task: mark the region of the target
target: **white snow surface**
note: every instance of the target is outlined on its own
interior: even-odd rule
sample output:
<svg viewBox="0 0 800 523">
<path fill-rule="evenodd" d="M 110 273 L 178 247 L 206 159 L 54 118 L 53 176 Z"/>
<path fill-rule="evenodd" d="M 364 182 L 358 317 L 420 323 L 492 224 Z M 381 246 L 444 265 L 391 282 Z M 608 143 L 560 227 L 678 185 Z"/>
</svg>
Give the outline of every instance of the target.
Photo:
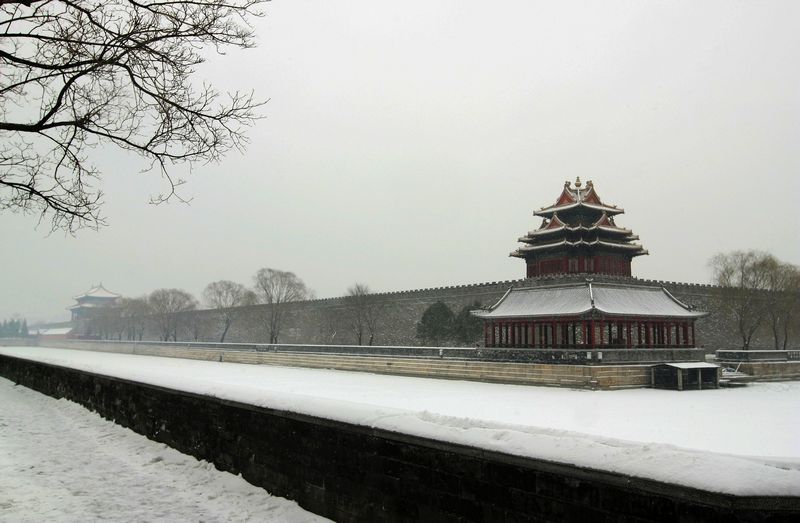
<svg viewBox="0 0 800 523">
<path fill-rule="evenodd" d="M 218 471 L 209 463 L 197 460 L 106 420 L 72 402 L 54 399 L 0 378 L 0 520 L 11 522 L 68 522 L 189 521 L 222 522 L 264 521 L 306 523 L 327 520 L 301 509 L 296 503 L 273 496 L 234 475 Z"/>
<path fill-rule="evenodd" d="M 744 388 L 680 392 L 648 389 L 609 391 L 590 391 L 392 376 L 339 371 L 212 362 L 37 347 L 0 348 L 4 354 L 215 397 L 529 457 L 619 473 L 737 495 L 800 495 L 800 382 L 756 383 Z"/>
</svg>

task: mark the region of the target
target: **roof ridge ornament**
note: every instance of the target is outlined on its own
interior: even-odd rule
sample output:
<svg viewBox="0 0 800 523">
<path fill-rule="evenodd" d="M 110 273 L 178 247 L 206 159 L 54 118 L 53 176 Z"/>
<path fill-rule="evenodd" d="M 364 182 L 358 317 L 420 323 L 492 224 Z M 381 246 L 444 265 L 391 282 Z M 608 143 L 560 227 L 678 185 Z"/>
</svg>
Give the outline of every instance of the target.
<svg viewBox="0 0 800 523">
<path fill-rule="evenodd" d="M 576 188 L 580 188 L 582 184 L 578 175 L 574 184 Z"/>
</svg>

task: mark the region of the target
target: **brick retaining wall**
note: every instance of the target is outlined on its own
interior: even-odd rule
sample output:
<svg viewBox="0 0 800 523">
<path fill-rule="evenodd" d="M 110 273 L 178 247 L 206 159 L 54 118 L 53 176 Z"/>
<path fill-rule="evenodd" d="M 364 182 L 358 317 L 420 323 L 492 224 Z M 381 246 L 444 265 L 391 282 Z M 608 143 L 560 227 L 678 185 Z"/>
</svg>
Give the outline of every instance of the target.
<svg viewBox="0 0 800 523">
<path fill-rule="evenodd" d="M 800 519 L 800 498 L 742 497 L 724 495 L 617 474 L 525 458 L 413 436 L 247 405 L 0 355 L 0 375 L 45 394 L 74 401 L 149 438 L 211 463 L 277 495 L 296 500 L 303 508 L 338 521 L 530 521 L 545 522 L 626 521 L 649 522 L 788 522 Z"/>
<path fill-rule="evenodd" d="M 50 347 L 215 361 L 232 363 L 261 364 L 367 372 L 371 373 L 529 385 L 554 386 L 591 389 L 641 388 L 650 386 L 650 366 L 633 364 L 617 365 L 606 364 L 596 365 L 557 364 L 492 361 L 478 358 L 475 350 L 465 349 L 473 354 L 474 359 L 450 358 L 355 354 L 329 354 L 289 350 L 285 352 L 273 350 L 265 351 L 222 349 L 202 345 L 115 342 L 58 341 L 46 344 Z M 676 352 L 698 352 L 663 350 L 663 358 L 673 361 Z M 690 361 L 697 358 L 688 353 L 683 360 Z M 416 348 L 396 348 L 414 351 Z M 439 349 L 427 349 L 436 354 Z"/>
</svg>

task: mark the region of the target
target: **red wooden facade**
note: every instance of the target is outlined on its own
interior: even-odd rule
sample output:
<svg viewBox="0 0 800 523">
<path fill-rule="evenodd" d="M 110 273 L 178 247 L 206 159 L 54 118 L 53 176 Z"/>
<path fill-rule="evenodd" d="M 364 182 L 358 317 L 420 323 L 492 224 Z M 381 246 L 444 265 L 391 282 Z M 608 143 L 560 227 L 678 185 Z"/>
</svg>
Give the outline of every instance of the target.
<svg viewBox="0 0 800 523">
<path fill-rule="evenodd" d="M 596 319 L 586 318 L 566 318 L 562 317 L 540 318 L 533 319 L 509 319 L 487 320 L 484 324 L 484 346 L 489 347 L 530 348 L 582 348 L 599 349 L 604 347 L 611 348 L 660 348 L 695 347 L 694 319 L 659 319 L 640 317 L 625 317 Z"/>
</svg>

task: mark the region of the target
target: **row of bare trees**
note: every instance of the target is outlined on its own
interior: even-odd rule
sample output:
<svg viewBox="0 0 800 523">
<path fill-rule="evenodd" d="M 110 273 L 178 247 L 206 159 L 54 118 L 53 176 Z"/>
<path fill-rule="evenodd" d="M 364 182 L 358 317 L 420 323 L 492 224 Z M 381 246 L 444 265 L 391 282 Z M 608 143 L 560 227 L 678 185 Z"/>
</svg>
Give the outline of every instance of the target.
<svg viewBox="0 0 800 523">
<path fill-rule="evenodd" d="M 717 295 L 717 308 L 732 320 L 742 341 L 742 349 L 750 349 L 753 338 L 760 329 L 766 328 L 772 337 L 775 350 L 784 350 L 788 348 L 791 335 L 800 333 L 800 267 L 782 262 L 770 254 L 752 250 L 718 254 L 710 260 L 714 283 L 719 287 Z"/>
<path fill-rule="evenodd" d="M 233 281 L 220 281 L 209 284 L 203 292 L 204 303 L 210 308 L 219 310 L 221 334 L 219 342 L 224 342 L 225 337 L 232 324 L 239 315 L 238 307 L 260 304 L 269 305 L 264 310 L 269 343 L 278 343 L 287 310 L 287 304 L 312 298 L 313 293 L 300 278 L 291 272 L 268 268 L 262 268 L 255 274 L 253 291 Z M 348 288 L 345 300 L 345 313 L 348 327 L 352 333 L 355 344 L 373 344 L 384 309 L 381 303 L 365 283 L 356 283 Z"/>
<path fill-rule="evenodd" d="M 200 338 L 200 322 L 196 315 L 186 314 L 197 309 L 201 305 L 196 298 L 184 290 L 173 288 L 161 288 L 141 298 L 121 298 L 115 306 L 98 310 L 94 316 L 91 326 L 94 335 L 107 339 L 143 340 L 148 323 L 154 327 L 160 341 L 177 341 L 181 334 L 188 330 L 188 336 L 196 341 Z M 262 309 L 269 343 L 278 343 L 285 321 L 288 304 L 312 298 L 313 293 L 300 278 L 291 272 L 268 268 L 262 268 L 254 275 L 252 288 L 230 280 L 215 281 L 207 285 L 202 293 L 203 305 L 216 311 L 218 320 L 219 342 L 224 342 L 234 322 L 243 317 L 241 308 L 259 304 L 268 305 Z M 373 344 L 384 309 L 366 284 L 356 283 L 348 289 L 345 304 L 344 318 L 356 344 Z"/>
</svg>

